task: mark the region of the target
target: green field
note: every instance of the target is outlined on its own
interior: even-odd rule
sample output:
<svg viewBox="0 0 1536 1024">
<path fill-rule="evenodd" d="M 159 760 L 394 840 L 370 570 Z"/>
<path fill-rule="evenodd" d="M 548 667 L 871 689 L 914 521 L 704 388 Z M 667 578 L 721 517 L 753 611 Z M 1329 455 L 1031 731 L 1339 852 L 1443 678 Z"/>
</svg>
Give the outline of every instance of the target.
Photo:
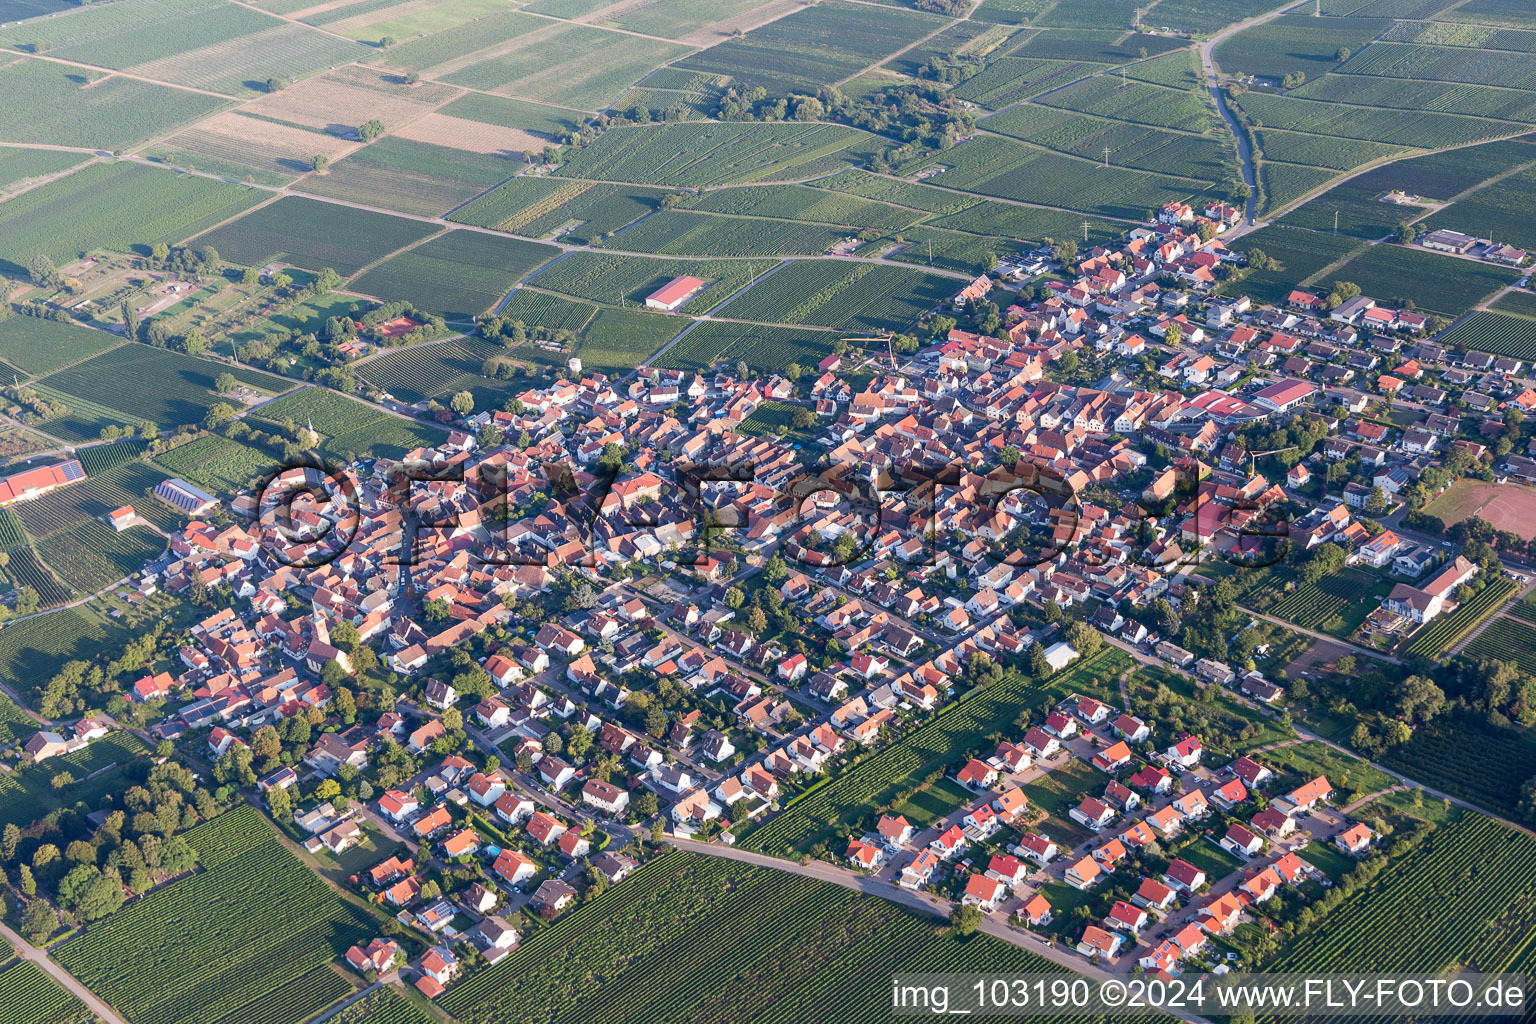
<svg viewBox="0 0 1536 1024">
<path fill-rule="evenodd" d="M 1536 922 L 1536 841 L 1481 816 L 1466 815 L 1437 829 L 1419 848 L 1379 873 L 1374 883 L 1351 897 L 1284 950 L 1282 956 L 1265 964 L 1267 972 L 1370 971 L 1434 974 L 1456 967 L 1491 974 L 1514 968 L 1526 958 L 1530 930 Z M 1411 930 L 1412 941 L 1401 940 Z"/>
<path fill-rule="evenodd" d="M 1500 576 L 1492 580 L 1452 612 L 1436 618 L 1419 629 L 1402 645 L 1405 652 L 1436 659 L 1451 648 L 1487 617 L 1495 612 L 1517 590 L 1517 585 L 1507 577 Z"/>
<path fill-rule="evenodd" d="M 678 63 L 687 68 L 730 76 L 747 86 L 762 86 L 775 96 L 813 93 L 818 86 L 828 85 L 849 77 L 944 27 L 944 21 L 921 13 L 895 8 L 874 8 L 831 0 L 792 14 L 693 55 Z"/>
<path fill-rule="evenodd" d="M 146 561 L 163 553 L 167 545 L 162 537 L 143 527 L 136 527 L 120 532 L 96 520 L 88 520 L 69 527 L 38 543 L 37 550 L 40 557 L 66 583 L 83 593 L 94 593 L 139 570 Z"/>
<path fill-rule="evenodd" d="M 860 160 L 870 143 L 870 136 L 853 128 L 825 123 L 687 123 L 625 127 L 610 130 L 591 144 L 573 153 L 560 170 L 562 176 L 650 185 L 701 188 L 730 183 L 776 181 L 831 172 Z"/>
<path fill-rule="evenodd" d="M 244 384 L 277 394 L 290 385 L 280 377 L 184 355 L 172 351 L 139 344 L 122 346 L 44 377 L 40 383 L 64 395 L 99 404 L 126 414 L 130 423 L 144 419 L 166 427 L 200 421 L 208 408 L 221 400 L 214 390 L 216 378 L 227 371 Z"/>
<path fill-rule="evenodd" d="M 144 745 L 129 732 L 117 730 L 74 752 L 57 756 L 0 777 L 0 824 L 14 823 L 24 828 L 56 808 L 82 800 L 92 802 L 107 793 L 121 792 L 124 787 L 122 773 L 108 770 L 118 766 L 146 765 L 141 758 L 146 752 Z M 53 781 L 67 774 L 77 782 L 55 789 Z"/>
<path fill-rule="evenodd" d="M 448 218 L 454 221 L 532 237 L 547 237 L 558 232 L 561 240 L 582 245 L 595 242 L 655 211 L 663 194 L 661 189 L 527 176 L 515 177 L 456 211 Z"/>
<path fill-rule="evenodd" d="M 1381 202 L 1381 197 L 1394 190 L 1436 201 L 1446 201 L 1536 159 L 1536 147 L 1520 141 L 1504 141 L 1385 164 L 1345 182 L 1283 216 L 1282 224 L 1332 232 L 1337 218 L 1338 232 L 1362 239 L 1380 239 L 1403 223 L 1416 220 L 1426 212 L 1421 207 Z M 1310 147 L 1304 150 L 1271 152 L 1273 138 L 1292 139 L 1295 135 L 1262 130 L 1259 135 L 1267 157 L 1307 163 L 1319 160 Z M 1354 152 L 1359 143 L 1348 143 L 1344 149 L 1363 161 L 1381 156 L 1370 151 Z M 1319 165 L 1333 168 L 1344 161 L 1335 160 Z"/>
<path fill-rule="evenodd" d="M 19 27 L 0 35 L 0 41 L 31 47 L 41 40 L 51 55 L 104 67 L 127 69 L 154 80 L 237 95 L 258 92 L 268 77 L 291 78 L 362 57 L 365 51 L 355 44 L 285 22 L 246 7 L 209 0 L 126 0 L 109 5 L 95 6 L 66 21 Z"/>
<path fill-rule="evenodd" d="M 808 260 L 791 262 L 759 284 L 731 301 L 717 313 L 722 317 L 770 323 L 811 325 L 851 331 L 900 330 L 958 290 L 960 283 L 953 279 L 879 264 Z"/>
<path fill-rule="evenodd" d="M 1417 249 L 1410 249 L 1394 245 L 1369 246 L 1329 273 L 1319 285 L 1330 285 L 1336 281 L 1351 281 L 1359 285 L 1363 293 L 1393 305 L 1411 302 L 1421 309 L 1454 318 L 1474 307 L 1494 292 L 1512 283 L 1520 277 L 1519 271 L 1498 268 Z"/>
<path fill-rule="evenodd" d="M 76 977 L 137 1024 L 212 1024 L 230 1015 L 249 1015 L 259 1004 L 262 1020 L 275 1019 L 280 1009 L 288 1020 L 301 1020 L 333 1001 L 337 992 L 320 985 L 289 986 L 342 954 L 349 945 L 377 933 L 378 922 L 359 907 L 343 900 L 288 852 L 256 809 L 242 806 L 186 833 L 203 870 L 155 891 L 116 913 L 58 951 L 58 960 Z"/>
<path fill-rule="evenodd" d="M 86 147 L 119 150 L 146 139 L 164 135 L 223 106 L 225 101 L 205 95 L 120 77 L 105 77 L 102 73 L 39 60 L 17 60 L 0 69 L 0 91 L 8 100 L 0 110 L 0 141 Z"/>
<path fill-rule="evenodd" d="M 798 363 L 803 367 L 812 366 L 830 353 L 830 343 L 837 335 L 778 327 L 769 327 L 720 321 L 700 321 L 658 360 L 655 365 L 701 371 L 717 363 L 732 367 L 743 360 L 756 372 L 764 374 L 780 373 L 791 363 Z"/>
<path fill-rule="evenodd" d="M 536 267 L 560 254 L 555 247 L 468 230 L 454 230 L 385 260 L 352 282 L 351 288 L 389 301 L 403 299 L 412 302 L 416 307 L 452 319 L 468 319 L 487 311 L 521 279 Z"/>
<path fill-rule="evenodd" d="M 1075 61 L 1031 59 L 1019 57 L 1002 57 L 989 63 L 982 72 L 968 79 L 955 90 L 955 96 L 994 109 L 1025 101 L 1042 92 L 1065 85 L 1075 79 L 1095 72 L 1106 66 Z"/>
<path fill-rule="evenodd" d="M 1286 15 L 1229 37 L 1213 53 L 1214 58 L 1224 72 L 1256 75 L 1263 78 L 1278 79 L 1295 72 L 1302 72 L 1315 79 L 1337 66 L 1336 53 L 1342 46 L 1357 52 L 1390 25 L 1391 21 L 1381 18 L 1315 18 L 1309 13 Z"/>
<path fill-rule="evenodd" d="M 1305 628 L 1321 631 L 1342 639 L 1350 636 L 1376 606 L 1375 598 L 1384 597 L 1391 588 L 1390 582 L 1358 569 L 1347 569 L 1324 576 L 1314 584 L 1298 583 L 1293 590 L 1281 590 L 1283 581 L 1272 577 L 1254 581 L 1259 584 L 1245 593 L 1242 600 L 1258 610 L 1295 623 Z"/>
<path fill-rule="evenodd" d="M 1207 182 L 1130 169 L 1034 148 L 1004 137 L 982 135 L 900 170 L 904 173 L 944 169 L 930 180 L 937 185 L 990 196 L 1109 217 L 1141 221 L 1167 202 L 1188 200 L 1212 187 Z"/>
<path fill-rule="evenodd" d="M 936 927 L 936 918 L 840 887 L 779 871 L 677 852 L 665 852 L 625 881 L 530 938 L 505 960 L 448 990 L 440 1005 L 465 1024 L 562 1024 L 581 1021 L 704 1020 L 781 1024 L 814 1020 L 833 1024 L 888 1019 L 890 994 L 870 982 L 870 972 L 994 970 L 1008 972 L 1060 970 L 1020 948 L 980 934 L 966 941 Z M 1082 1024 L 1088 1017 L 1061 1017 Z"/>
<path fill-rule="evenodd" d="M 0 1024 L 96 1024 L 97 1018 L 77 999 L 63 990 L 35 962 L 17 961 L 0 972 L 0 989 L 6 993 L 4 1003 L 0 1007 Z"/>
<path fill-rule="evenodd" d="M 823 225 L 744 217 L 729 217 L 682 211 L 662 211 L 620 232 L 601 245 L 624 250 L 666 255 L 775 257 L 796 255 L 813 256 L 825 254 L 835 245 L 849 238 L 853 231 Z"/>
<path fill-rule="evenodd" d="M 1527 200 L 1536 186 L 1536 168 L 1528 168 L 1479 189 L 1426 219 L 1426 226 L 1431 228 L 1446 227 L 1524 248 L 1536 247 L 1536 214 L 1531 211 Z"/>
<path fill-rule="evenodd" d="M 231 495 L 250 486 L 252 482 L 277 468 L 278 463 L 272 456 L 244 444 L 216 435 L 207 435 L 163 452 L 154 460 L 176 476 L 187 480 L 215 494 Z"/>
<path fill-rule="evenodd" d="M 681 309 L 685 313 L 701 312 L 721 302 L 734 292 L 776 266 L 772 260 L 685 260 L 583 251 L 575 251 L 547 266 L 526 282 L 536 287 L 596 302 L 641 306 L 647 296 L 677 276 L 691 275 L 710 283 Z"/>
<path fill-rule="evenodd" d="M 308 176 L 296 186 L 299 191 L 421 216 L 440 216 L 514 175 L 522 166 L 521 160 L 499 155 L 484 155 L 386 135 L 329 166 L 325 173 Z"/>
<path fill-rule="evenodd" d="M 579 331 L 588 323 L 596 312 L 597 307 L 585 302 L 577 302 L 530 290 L 519 288 L 511 293 L 497 312 L 513 321 L 520 321 L 528 327 L 541 327 L 551 330 L 566 330 Z"/>
<path fill-rule="evenodd" d="M 45 254 L 62 266 L 82 253 L 96 248 L 147 253 L 156 242 L 176 243 L 259 202 L 263 195 L 245 187 L 124 162 L 97 163 L 13 198 L 0 205 L 0 270 L 20 274 L 34 255 Z"/>
<path fill-rule="evenodd" d="M 72 324 L 19 315 L 0 320 L 0 359 L 25 376 L 40 376 L 89 358 L 122 343 L 122 337 Z"/>
<path fill-rule="evenodd" d="M 466 93 L 437 111 L 443 115 L 490 124 L 533 131 L 556 137 L 579 128 L 583 119 L 573 111 L 559 107 L 479 93 Z"/>
<path fill-rule="evenodd" d="M 1469 658 L 1498 660 L 1515 663 L 1524 672 L 1536 675 L 1536 627 L 1508 617 L 1494 618 L 1464 649 L 1463 653 Z"/>
<path fill-rule="evenodd" d="M 433 225 L 383 214 L 349 208 L 290 195 L 273 202 L 197 238 L 196 245 L 213 245 L 224 259 L 245 266 L 263 266 L 272 261 L 289 263 L 315 271 L 329 267 L 346 277 L 393 252 L 433 234 L 437 230 Z"/>
<path fill-rule="evenodd" d="M 0 192 L 23 187 L 34 179 L 60 172 L 77 165 L 89 158 L 87 154 L 36 149 L 6 148 L 0 150 Z"/>
<path fill-rule="evenodd" d="M 617 100 L 623 91 L 651 70 L 688 53 L 688 47 L 589 26 L 534 20 L 535 27 L 520 34 L 518 46 L 441 75 L 441 80 L 458 86 L 584 110 L 597 110 Z"/>
<path fill-rule="evenodd" d="M 182 521 L 180 514 L 159 499 L 147 500 L 144 492 L 169 476 L 141 461 L 131 461 L 90 475 L 85 481 L 68 486 L 17 506 L 18 515 L 32 536 L 42 541 L 60 530 L 79 525 L 82 519 L 101 519 L 109 512 L 127 504 L 133 504 L 139 515 L 167 531 L 177 529 Z"/>
<path fill-rule="evenodd" d="M 1445 335 L 1443 340 L 1447 347 L 1458 348 L 1463 347 L 1496 355 L 1508 356 L 1523 360 L 1536 359 L 1536 320 L 1487 311 L 1477 311 Z"/>
<path fill-rule="evenodd" d="M 1520 808 L 1519 792 L 1524 780 L 1536 773 L 1536 740 L 1523 730 L 1492 726 L 1480 714 L 1449 712 L 1416 729 L 1410 742 L 1390 748 L 1381 758 L 1384 765 L 1442 791 L 1496 813 L 1520 820 L 1528 820 Z"/>
<path fill-rule="evenodd" d="M 315 430 L 325 437 L 324 449 L 333 456 L 349 453 L 356 455 L 373 454 L 398 458 L 406 451 L 419 447 L 436 445 L 446 439 L 446 431 L 413 421 L 407 421 L 326 389 L 312 386 L 295 392 L 261 408 L 260 416 L 274 422 L 291 420 L 297 423 L 312 423 Z"/>
<path fill-rule="evenodd" d="M 575 352 L 582 359 L 584 368 L 609 373 L 623 373 L 631 370 L 682 330 L 685 324 L 677 318 L 642 312 L 602 308 L 587 327 Z"/>
<path fill-rule="evenodd" d="M 1271 225 L 1247 235 L 1232 245 L 1234 250 L 1246 253 L 1259 250 L 1277 262 L 1277 268 L 1270 270 L 1250 270 L 1234 283 L 1224 285 L 1221 290 L 1229 294 L 1249 294 L 1255 301 L 1282 304 L 1291 291 L 1326 267 L 1359 248 L 1359 240 L 1277 225 Z"/>
</svg>

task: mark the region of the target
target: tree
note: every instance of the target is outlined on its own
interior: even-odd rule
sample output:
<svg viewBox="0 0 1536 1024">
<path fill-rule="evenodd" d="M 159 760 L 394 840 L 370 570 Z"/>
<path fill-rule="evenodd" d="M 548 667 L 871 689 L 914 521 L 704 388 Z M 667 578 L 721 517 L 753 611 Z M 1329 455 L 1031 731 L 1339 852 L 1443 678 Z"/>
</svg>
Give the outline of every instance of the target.
<svg viewBox="0 0 1536 1024">
<path fill-rule="evenodd" d="M 221 394 L 227 394 L 236 390 L 240 386 L 238 381 L 230 372 L 223 372 L 216 377 L 215 384 L 215 391 Z"/>
<path fill-rule="evenodd" d="M 1406 222 L 1399 225 L 1396 232 L 1396 238 L 1399 243 L 1404 245 L 1408 245 L 1413 243 L 1416 237 L 1416 230 L 1412 224 Z"/>
<path fill-rule="evenodd" d="M 462 713 L 457 707 L 450 707 L 444 710 L 441 717 L 444 728 L 450 732 L 462 731 L 464 726 Z"/>
<path fill-rule="evenodd" d="M 60 277 L 52 259 L 45 254 L 38 254 L 32 258 L 29 264 L 29 274 L 32 281 L 37 286 L 46 288 L 55 286 L 59 283 Z"/>
<path fill-rule="evenodd" d="M 274 93 L 287 87 L 288 83 L 287 79 L 279 77 L 274 77 L 266 80 L 265 84 L 265 88 L 268 93 Z"/>
<path fill-rule="evenodd" d="M 358 127 L 358 138 L 365 143 L 371 142 L 384 133 L 385 129 L 381 121 L 374 119 L 370 119 Z"/>
<path fill-rule="evenodd" d="M 120 309 L 124 326 L 124 336 L 130 340 L 139 338 L 141 319 L 136 309 L 129 300 L 123 300 Z"/>
<path fill-rule="evenodd" d="M 469 391 L 465 390 L 454 394 L 450 402 L 450 407 L 461 416 L 468 416 L 474 410 L 474 395 Z"/>
<path fill-rule="evenodd" d="M 668 723 L 668 719 L 664 709 L 654 703 L 646 713 L 645 724 L 647 732 L 654 737 L 660 737 L 665 733 Z"/>
<path fill-rule="evenodd" d="M 825 107 L 820 100 L 813 97 L 808 97 L 799 101 L 794 108 L 794 116 L 797 121 L 813 121 L 822 119 L 826 113 Z"/>
<path fill-rule="evenodd" d="M 967 904 L 955 907 L 950 916 L 950 922 L 955 931 L 962 936 L 968 936 L 976 932 L 982 924 L 983 916 L 979 907 Z"/>
<path fill-rule="evenodd" d="M 656 794 L 650 791 L 645 791 L 635 800 L 633 807 L 638 817 L 642 819 L 647 818 L 657 813 L 659 802 Z"/>
<path fill-rule="evenodd" d="M 1340 63 L 1346 62 L 1350 59 L 1352 52 L 1350 48 L 1346 46 L 1342 46 L 1336 51 L 1335 60 Z"/>
<path fill-rule="evenodd" d="M 56 913 L 46 901 L 34 899 L 28 903 L 22 917 L 22 930 L 30 942 L 40 943 L 49 938 L 58 927 L 58 918 Z M 25 876 L 30 880 L 30 875 Z"/>
<path fill-rule="evenodd" d="M 414 70 L 406 73 L 404 77 L 404 81 L 407 86 L 414 86 L 418 84 L 420 80 L 420 74 Z"/>
<path fill-rule="evenodd" d="M 13 823 L 7 823 L 0 835 L 0 861 L 9 862 L 15 857 L 21 836 L 19 827 Z"/>
<path fill-rule="evenodd" d="M 1375 486 L 1371 490 L 1366 503 L 1365 509 L 1368 514 L 1375 515 L 1382 515 L 1387 511 L 1388 503 L 1385 490 L 1380 486 Z"/>
<path fill-rule="evenodd" d="M 275 786 L 267 790 L 266 796 L 269 809 L 274 819 L 283 822 L 291 821 L 292 815 L 292 809 L 291 796 L 285 788 Z"/>
<path fill-rule="evenodd" d="M 312 170 L 315 172 L 323 172 L 327 169 L 329 160 L 328 156 L 321 154 L 316 154 L 311 158 Z"/>
<path fill-rule="evenodd" d="M 236 411 L 230 404 L 223 402 L 218 402 L 210 406 L 206 412 L 203 421 L 204 427 L 211 430 L 233 419 Z"/>
<path fill-rule="evenodd" d="M 315 799 L 325 801 L 333 799 L 340 795 L 340 784 L 334 779 L 327 778 L 321 781 L 316 788 L 314 794 Z"/>
</svg>

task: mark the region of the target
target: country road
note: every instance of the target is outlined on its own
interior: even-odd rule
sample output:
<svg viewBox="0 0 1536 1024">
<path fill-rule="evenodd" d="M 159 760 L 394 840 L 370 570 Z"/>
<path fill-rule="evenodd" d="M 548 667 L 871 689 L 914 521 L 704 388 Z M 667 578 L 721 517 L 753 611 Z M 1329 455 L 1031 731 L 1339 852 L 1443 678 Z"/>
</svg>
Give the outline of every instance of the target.
<svg viewBox="0 0 1536 1024">
<path fill-rule="evenodd" d="M 82 985 L 60 966 L 51 960 L 44 951 L 33 946 L 2 922 L 0 922 L 0 936 L 11 944 L 19 959 L 35 963 L 63 988 L 81 1001 L 105 1024 L 128 1024 L 121 1016 Z"/>
</svg>

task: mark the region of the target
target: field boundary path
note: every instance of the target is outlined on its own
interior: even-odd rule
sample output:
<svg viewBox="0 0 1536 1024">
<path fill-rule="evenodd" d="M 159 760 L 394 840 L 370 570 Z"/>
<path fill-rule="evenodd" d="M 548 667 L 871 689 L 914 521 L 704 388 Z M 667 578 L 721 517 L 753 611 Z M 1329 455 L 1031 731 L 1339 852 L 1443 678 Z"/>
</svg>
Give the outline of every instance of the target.
<svg viewBox="0 0 1536 1024">
<path fill-rule="evenodd" d="M 1250 191 L 1246 206 L 1245 225 L 1228 237 L 1235 237 L 1253 227 L 1256 215 L 1259 189 L 1256 164 L 1248 138 L 1228 106 L 1220 88 L 1220 70 L 1213 57 L 1214 48 L 1231 36 L 1275 19 L 1291 11 L 1304 6 L 1312 0 L 1298 0 L 1275 10 L 1227 27 L 1199 45 L 1198 52 L 1209 95 L 1235 141 L 1244 181 L 1248 184 Z"/>
<path fill-rule="evenodd" d="M 1532 581 L 1512 592 L 1498 607 L 1494 609 L 1463 638 L 1441 656 L 1441 661 L 1448 661 L 1459 654 L 1497 620 L 1504 617 L 1512 606 L 1523 600 L 1536 586 L 1536 577 Z"/>
<path fill-rule="evenodd" d="M 664 842 L 684 851 L 751 864 L 819 880 L 945 918 L 955 905 L 952 901 L 890 884 L 875 877 L 815 860 L 799 863 L 715 843 L 709 843 L 669 836 Z M 1093 965 L 1080 955 L 1061 948 L 1035 933 L 1017 929 L 984 913 L 980 931 L 1077 973 L 1102 981 L 1120 977 Z M 1211 1024 L 1206 1019 L 1190 1013 L 1167 1009 L 1167 1013 L 1192 1024 Z"/>
<path fill-rule="evenodd" d="M 47 956 L 46 952 L 32 945 L 3 923 L 0 923 L 0 933 L 14 948 L 17 958 L 34 963 L 44 971 L 62 988 L 80 1000 L 105 1024 L 128 1024 L 125 1020 L 108 1005 L 97 997 L 60 966 Z"/>
</svg>

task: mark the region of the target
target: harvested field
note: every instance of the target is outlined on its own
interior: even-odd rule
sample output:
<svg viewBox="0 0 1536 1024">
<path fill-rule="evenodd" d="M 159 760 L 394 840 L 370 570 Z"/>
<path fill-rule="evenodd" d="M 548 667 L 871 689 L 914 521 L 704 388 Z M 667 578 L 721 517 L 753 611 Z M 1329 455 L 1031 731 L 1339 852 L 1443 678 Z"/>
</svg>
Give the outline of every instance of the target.
<svg viewBox="0 0 1536 1024">
<path fill-rule="evenodd" d="M 429 113 L 400 127 L 393 134 L 399 138 L 488 155 L 507 155 L 520 156 L 528 151 L 541 152 L 553 139 L 549 136 L 521 129 L 492 125 L 437 113 Z"/>
<path fill-rule="evenodd" d="M 378 119 L 390 130 L 452 99 L 460 91 L 434 83 L 421 83 L 414 87 L 406 87 L 399 77 L 373 68 L 349 66 L 259 98 L 242 108 L 252 113 L 349 137 L 354 135 L 356 126 L 370 119 Z"/>
<path fill-rule="evenodd" d="M 313 156 L 320 155 L 333 162 L 354 145 L 334 135 L 280 124 L 231 111 L 219 114 L 148 149 L 145 154 L 181 166 L 235 176 L 248 175 L 257 183 L 282 184 L 311 169 Z"/>
</svg>

